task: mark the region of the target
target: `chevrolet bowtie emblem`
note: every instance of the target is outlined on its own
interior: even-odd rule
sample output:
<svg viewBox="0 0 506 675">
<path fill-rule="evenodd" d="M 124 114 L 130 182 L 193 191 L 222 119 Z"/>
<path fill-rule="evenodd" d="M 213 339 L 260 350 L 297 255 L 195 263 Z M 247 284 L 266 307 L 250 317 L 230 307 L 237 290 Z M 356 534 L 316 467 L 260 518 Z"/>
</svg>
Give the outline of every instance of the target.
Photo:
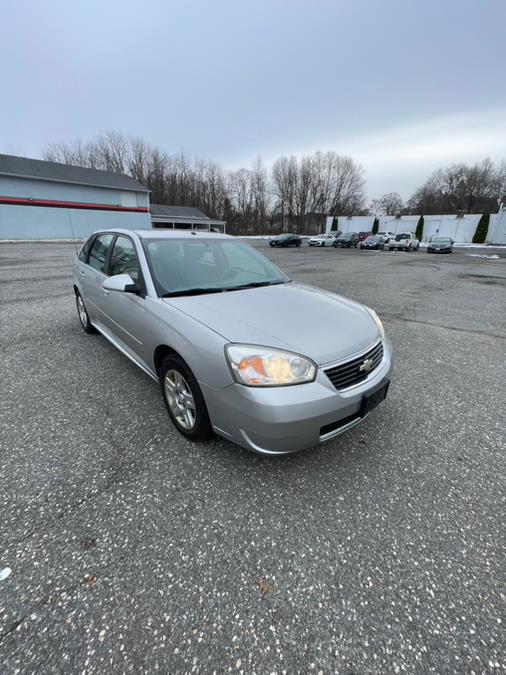
<svg viewBox="0 0 506 675">
<path fill-rule="evenodd" d="M 359 368 L 359 371 L 362 372 L 369 373 L 373 366 L 373 360 L 370 358 L 366 358 Z"/>
</svg>

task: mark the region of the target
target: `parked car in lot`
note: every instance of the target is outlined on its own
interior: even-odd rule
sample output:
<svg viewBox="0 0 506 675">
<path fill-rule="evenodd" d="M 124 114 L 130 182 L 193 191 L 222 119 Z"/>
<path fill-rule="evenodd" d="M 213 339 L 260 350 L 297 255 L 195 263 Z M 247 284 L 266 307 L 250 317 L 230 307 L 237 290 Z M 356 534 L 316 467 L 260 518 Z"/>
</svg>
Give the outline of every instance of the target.
<svg viewBox="0 0 506 675">
<path fill-rule="evenodd" d="M 227 235 L 198 231 L 158 230 L 133 231 L 120 229 L 92 234 L 75 259 L 73 285 L 79 318 L 85 333 L 100 332 L 127 357 L 159 383 L 167 411 L 178 432 L 194 440 L 207 440 L 213 431 L 236 444 L 263 454 L 282 454 L 307 448 L 333 437 L 362 421 L 387 395 L 391 365 L 391 347 L 378 316 L 370 308 L 330 292 L 292 282 L 262 254 L 248 244 Z M 96 393 L 109 403 L 113 394 L 102 379 Z M 86 367 L 101 372 L 99 364 L 87 363 Z"/>
<path fill-rule="evenodd" d="M 357 233 L 357 240 L 358 238 L 357 245 L 359 247 L 360 247 L 363 241 L 373 234 L 371 233 L 373 232 L 362 232 L 364 231 Z"/>
<path fill-rule="evenodd" d="M 390 251 L 397 250 L 411 251 L 415 251 L 419 249 L 419 242 L 414 233 L 404 232 L 397 234 L 392 240 L 391 238 L 388 245 Z"/>
<path fill-rule="evenodd" d="M 396 235 L 392 232 L 386 231 L 381 231 L 377 233 L 377 235 L 382 237 L 384 241 L 384 243 L 388 243 L 390 239 L 394 238 L 395 236 Z"/>
<path fill-rule="evenodd" d="M 427 249 L 427 253 L 453 253 L 453 241 L 451 238 L 441 237 L 436 237 L 431 240 L 428 245 Z"/>
<path fill-rule="evenodd" d="M 361 242 L 361 249 L 366 250 L 383 250 L 385 245 L 384 241 L 382 236 L 377 235 L 371 235 Z"/>
<path fill-rule="evenodd" d="M 334 242 L 332 245 L 337 248 L 337 247 L 348 248 L 357 246 L 358 239 L 358 235 L 355 233 L 344 233 L 336 237 Z"/>
<path fill-rule="evenodd" d="M 286 233 L 273 238 L 269 241 L 270 247 L 287 247 L 291 246 L 300 247 L 302 242 L 301 237 L 295 234 Z"/>
<path fill-rule="evenodd" d="M 309 246 L 318 246 L 322 247 L 327 246 L 332 246 L 336 238 L 341 233 L 336 233 L 322 234 L 310 238 L 308 241 Z"/>
</svg>

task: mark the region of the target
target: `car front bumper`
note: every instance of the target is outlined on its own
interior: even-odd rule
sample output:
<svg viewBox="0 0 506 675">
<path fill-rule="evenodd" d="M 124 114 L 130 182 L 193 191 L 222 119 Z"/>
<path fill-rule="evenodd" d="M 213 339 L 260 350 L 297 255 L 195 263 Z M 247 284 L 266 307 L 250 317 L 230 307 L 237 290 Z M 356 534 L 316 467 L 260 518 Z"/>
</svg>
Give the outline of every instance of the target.
<svg viewBox="0 0 506 675">
<path fill-rule="evenodd" d="M 313 447 L 342 433 L 365 419 L 360 414 L 363 396 L 388 382 L 392 365 L 390 344 L 385 338 L 383 360 L 366 380 L 346 390 L 337 391 L 323 371 L 319 369 L 315 381 L 307 384 L 283 387 L 257 388 L 234 384 L 222 389 L 215 389 L 200 382 L 214 431 L 220 435 L 243 447 L 258 453 L 269 455 L 285 454 Z"/>
</svg>

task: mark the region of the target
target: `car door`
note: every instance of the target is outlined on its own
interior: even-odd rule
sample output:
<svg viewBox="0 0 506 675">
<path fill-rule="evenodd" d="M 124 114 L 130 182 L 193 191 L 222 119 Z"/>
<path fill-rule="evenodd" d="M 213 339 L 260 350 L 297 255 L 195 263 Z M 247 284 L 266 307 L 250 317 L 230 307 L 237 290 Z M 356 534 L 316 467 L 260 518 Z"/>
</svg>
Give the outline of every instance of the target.
<svg viewBox="0 0 506 675">
<path fill-rule="evenodd" d="M 103 290 L 104 296 L 104 311 L 109 329 L 118 339 L 138 356 L 143 358 L 144 339 L 143 338 L 145 307 L 145 286 L 137 252 L 133 239 L 127 235 L 119 234 L 113 243 L 108 265 L 108 275 L 129 274 L 139 289 L 139 293 Z"/>
<path fill-rule="evenodd" d="M 87 255 L 86 261 L 79 261 L 79 277 L 86 307 L 92 321 L 97 321 L 102 324 L 106 324 L 106 319 L 103 305 L 105 297 L 102 287 L 102 283 L 106 277 L 106 266 L 111 245 L 115 234 L 106 233 L 96 236 Z"/>
</svg>

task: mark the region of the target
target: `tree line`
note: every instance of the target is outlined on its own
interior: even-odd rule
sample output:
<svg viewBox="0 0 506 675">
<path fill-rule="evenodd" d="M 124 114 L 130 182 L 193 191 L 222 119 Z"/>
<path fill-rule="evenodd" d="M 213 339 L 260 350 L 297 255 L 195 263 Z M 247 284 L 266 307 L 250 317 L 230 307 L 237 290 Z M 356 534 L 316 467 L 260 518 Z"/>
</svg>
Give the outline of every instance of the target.
<svg viewBox="0 0 506 675">
<path fill-rule="evenodd" d="M 438 214 L 469 213 L 492 213 L 497 211 L 498 203 L 506 199 L 506 161 L 496 167 L 490 159 L 485 159 L 472 165 L 461 163 L 438 169 L 437 168 L 404 204 L 398 192 L 389 193 L 371 202 L 371 212 L 378 215 L 417 214 L 433 215 Z"/>
<path fill-rule="evenodd" d="M 280 156 L 268 170 L 260 157 L 255 160 L 251 167 L 225 171 L 218 163 L 183 152 L 170 154 L 140 138 L 127 136 L 118 131 L 109 131 L 90 140 L 49 144 L 42 156 L 47 160 L 128 174 L 150 189 L 152 203 L 198 207 L 210 217 L 227 221 L 228 231 L 234 233 L 269 233 L 289 229 L 296 232 L 312 233 L 321 231 L 327 215 L 338 216 L 374 214 L 378 215 L 454 213 L 459 212 L 491 212 L 497 210 L 497 200 L 506 195 L 506 164 L 497 167 L 488 159 L 473 165 L 459 164 L 435 171 L 405 204 L 397 193 L 388 193 L 366 205 L 364 172 L 361 166 L 350 157 L 342 156 L 333 151 L 317 152 L 298 158 L 294 156 Z"/>
<path fill-rule="evenodd" d="M 110 131 L 89 141 L 50 143 L 43 155 L 43 159 L 128 174 L 150 189 L 152 203 L 198 207 L 210 217 L 227 221 L 228 231 L 247 232 L 268 232 L 285 227 L 297 232 L 318 231 L 324 226 L 326 214 L 347 215 L 365 211 L 365 186 L 362 167 L 352 159 L 333 152 L 316 152 L 298 159 L 294 156 L 277 158 L 269 172 L 260 157 L 250 167 L 226 171 L 216 162 L 199 158 L 182 151 L 171 155 L 139 138 L 128 137 L 117 131 Z"/>
</svg>

